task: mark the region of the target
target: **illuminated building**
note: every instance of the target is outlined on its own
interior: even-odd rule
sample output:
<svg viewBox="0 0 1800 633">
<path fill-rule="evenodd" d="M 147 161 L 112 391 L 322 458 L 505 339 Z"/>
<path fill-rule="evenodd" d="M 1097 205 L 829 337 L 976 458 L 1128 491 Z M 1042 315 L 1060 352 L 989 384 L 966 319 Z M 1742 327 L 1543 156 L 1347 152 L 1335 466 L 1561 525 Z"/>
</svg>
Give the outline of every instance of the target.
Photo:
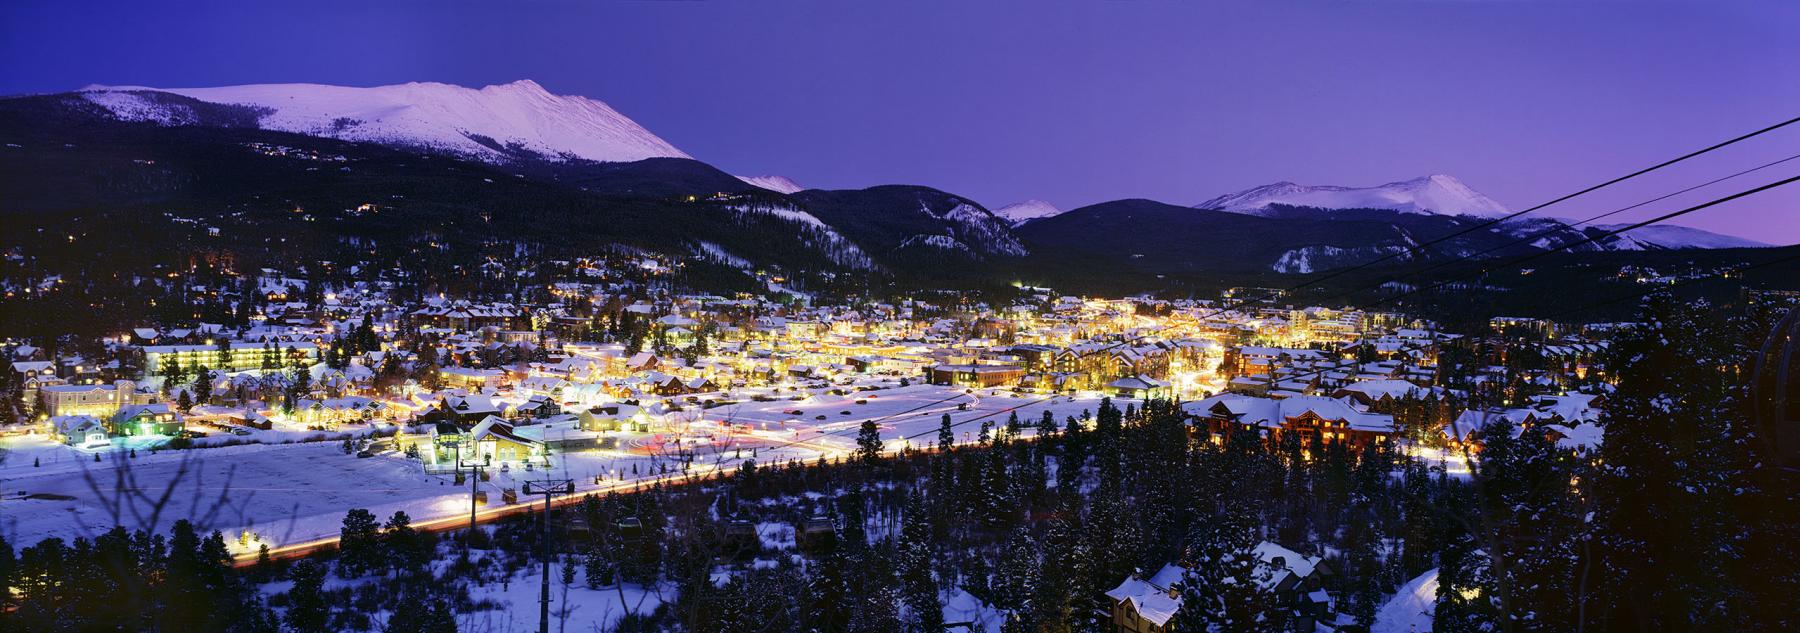
<svg viewBox="0 0 1800 633">
<path fill-rule="evenodd" d="M 222 351 L 218 345 L 170 345 L 146 346 L 142 348 L 145 358 L 145 370 L 149 376 L 160 376 L 167 368 L 176 367 L 185 371 L 203 367 L 210 370 L 225 371 L 240 371 L 257 370 L 272 367 L 287 367 L 296 363 L 311 364 L 318 358 L 318 346 L 310 342 L 287 342 L 275 343 L 235 342 L 228 344 Z"/>
</svg>

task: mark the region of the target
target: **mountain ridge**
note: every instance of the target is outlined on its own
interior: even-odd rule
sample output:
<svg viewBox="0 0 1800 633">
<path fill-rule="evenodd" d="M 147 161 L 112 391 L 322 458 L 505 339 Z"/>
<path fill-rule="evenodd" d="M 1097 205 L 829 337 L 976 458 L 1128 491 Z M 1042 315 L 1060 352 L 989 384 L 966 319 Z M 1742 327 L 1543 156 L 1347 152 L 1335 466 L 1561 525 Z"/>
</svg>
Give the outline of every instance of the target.
<svg viewBox="0 0 1800 633">
<path fill-rule="evenodd" d="M 1469 187 L 1453 176 L 1435 174 L 1417 178 L 1368 187 L 1352 187 L 1333 185 L 1301 185 L 1285 181 L 1225 194 L 1194 205 L 1194 208 L 1211 209 L 1240 213 L 1261 214 L 1275 205 L 1329 209 L 1385 209 L 1409 213 L 1496 217 L 1508 214 L 1506 207 Z"/>
<path fill-rule="evenodd" d="M 256 112 L 256 127 L 337 139 L 426 148 L 499 163 L 525 157 L 554 161 L 577 159 L 601 162 L 629 162 L 650 158 L 692 158 L 602 101 L 580 96 L 555 95 L 529 79 L 476 88 L 431 82 L 415 82 L 362 88 L 319 84 L 253 84 L 204 88 L 168 88 L 89 85 L 76 93 L 123 120 L 172 125 L 200 125 L 205 123 L 164 100 L 146 97 L 157 94 L 175 95 L 207 103 L 247 107 Z"/>
</svg>

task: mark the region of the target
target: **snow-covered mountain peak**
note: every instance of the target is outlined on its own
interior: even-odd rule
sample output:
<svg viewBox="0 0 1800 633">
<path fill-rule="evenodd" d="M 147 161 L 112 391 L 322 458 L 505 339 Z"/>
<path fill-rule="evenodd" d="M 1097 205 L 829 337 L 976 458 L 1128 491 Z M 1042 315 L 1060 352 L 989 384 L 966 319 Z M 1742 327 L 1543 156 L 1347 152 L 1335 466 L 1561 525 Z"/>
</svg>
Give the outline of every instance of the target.
<svg viewBox="0 0 1800 633">
<path fill-rule="evenodd" d="M 1051 217 L 1064 212 L 1049 202 L 1035 199 L 1030 199 L 993 210 L 993 214 L 1015 227 L 1022 225 L 1027 222 Z"/>
<path fill-rule="evenodd" d="M 81 94 L 121 119 L 151 121 L 166 125 L 207 124 L 182 104 L 156 97 L 155 93 L 167 93 L 209 103 L 248 106 L 257 110 L 257 124 L 261 128 L 343 139 L 433 149 L 496 162 L 525 157 L 622 162 L 658 157 L 689 156 L 601 101 L 579 96 L 554 95 L 530 79 L 476 89 L 440 83 L 420 82 L 363 88 L 314 84 L 263 84 L 205 88 L 170 88 L 89 86 Z"/>
<path fill-rule="evenodd" d="M 1436 174 L 1372 187 L 1350 187 L 1326 185 L 1308 186 L 1285 181 L 1228 194 L 1200 203 L 1194 207 L 1243 213 L 1258 214 L 1274 204 L 1333 209 L 1364 208 L 1389 209 L 1409 213 L 1490 216 L 1499 216 L 1509 213 L 1504 206 L 1469 187 L 1453 176 Z"/>
</svg>

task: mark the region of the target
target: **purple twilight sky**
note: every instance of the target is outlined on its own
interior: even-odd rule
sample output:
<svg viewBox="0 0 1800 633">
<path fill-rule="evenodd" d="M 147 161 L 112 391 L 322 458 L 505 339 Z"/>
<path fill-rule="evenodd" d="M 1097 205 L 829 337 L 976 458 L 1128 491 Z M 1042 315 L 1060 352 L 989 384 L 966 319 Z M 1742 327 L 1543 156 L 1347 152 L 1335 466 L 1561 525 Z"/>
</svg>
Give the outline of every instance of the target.
<svg viewBox="0 0 1800 633">
<path fill-rule="evenodd" d="M 427 80 L 477 86 L 530 77 L 554 92 L 590 96 L 607 102 L 690 154 L 736 174 L 784 174 L 810 187 L 845 188 L 887 183 L 925 184 L 969 196 L 990 207 L 1036 197 L 1066 208 L 1130 196 L 1189 205 L 1224 192 L 1282 180 L 1311 184 L 1371 185 L 1433 173 L 1451 174 L 1516 210 L 1720 140 L 1800 115 L 1800 3 L 1782 0 L 1351 0 L 1236 3 L 1141 1 L 942 2 L 510 0 L 123 2 L 10 0 L 0 7 L 0 94 L 65 91 L 91 83 L 184 87 L 281 82 L 371 85 Z M 1800 152 L 1800 124 L 1645 182 L 1549 210 L 1551 216 L 1584 217 Z M 1683 224 L 1784 244 L 1800 242 L 1799 185 L 1683 217 Z M 1637 219 L 1799 173 L 1798 159 L 1610 220 Z"/>
</svg>

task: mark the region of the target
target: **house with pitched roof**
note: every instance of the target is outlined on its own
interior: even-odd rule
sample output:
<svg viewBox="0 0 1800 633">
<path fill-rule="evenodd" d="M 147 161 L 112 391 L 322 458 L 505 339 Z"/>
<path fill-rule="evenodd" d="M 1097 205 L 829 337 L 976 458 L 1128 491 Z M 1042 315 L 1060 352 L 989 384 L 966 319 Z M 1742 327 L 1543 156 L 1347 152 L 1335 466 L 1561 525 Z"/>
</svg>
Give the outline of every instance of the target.
<svg viewBox="0 0 1800 633">
<path fill-rule="evenodd" d="M 1121 633 L 1162 633 L 1170 630 L 1170 623 L 1182 604 L 1180 583 L 1187 574 L 1187 568 L 1169 563 L 1148 578 L 1137 574 L 1127 578 L 1117 587 L 1105 592 L 1112 604 L 1111 613 L 1112 629 Z"/>
<path fill-rule="evenodd" d="M 470 429 L 468 436 L 477 448 L 477 453 L 483 460 L 495 465 L 522 464 L 535 458 L 541 458 L 544 452 L 542 442 L 517 433 L 513 424 L 497 416 L 489 416 Z"/>
<path fill-rule="evenodd" d="M 1366 412 L 1341 399 L 1315 396 L 1298 396 L 1276 399 L 1227 393 L 1183 404 L 1183 409 L 1197 427 L 1203 427 L 1213 433 L 1228 433 L 1242 429 L 1259 430 L 1275 440 L 1285 433 L 1296 433 L 1328 441 L 1345 441 L 1360 447 L 1387 441 L 1397 432 L 1393 416 Z"/>
</svg>

